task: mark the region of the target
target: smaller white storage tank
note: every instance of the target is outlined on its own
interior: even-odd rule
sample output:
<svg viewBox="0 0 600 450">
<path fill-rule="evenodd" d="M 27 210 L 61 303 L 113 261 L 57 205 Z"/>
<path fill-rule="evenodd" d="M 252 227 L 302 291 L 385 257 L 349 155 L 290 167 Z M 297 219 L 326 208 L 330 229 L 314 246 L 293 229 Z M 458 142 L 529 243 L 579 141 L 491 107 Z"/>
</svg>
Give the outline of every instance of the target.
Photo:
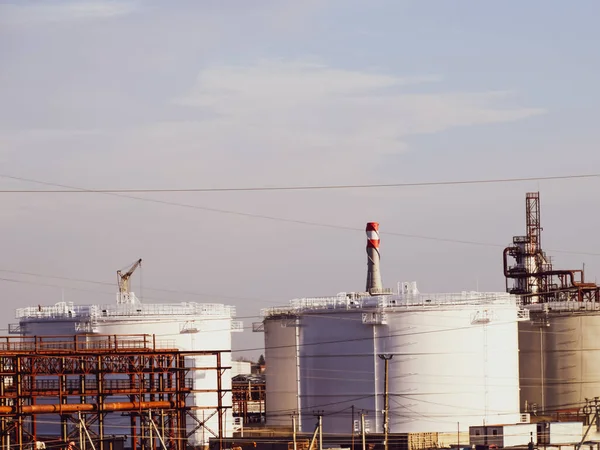
<svg viewBox="0 0 600 450">
<path fill-rule="evenodd" d="M 141 303 L 131 291 L 127 296 L 128 302 L 121 302 L 123 297 L 120 293 L 116 304 L 102 305 L 76 305 L 71 302 L 61 302 L 51 306 L 36 306 L 17 309 L 16 314 L 19 324 L 9 326 L 9 332 L 26 336 L 72 336 L 78 334 L 93 335 L 154 335 L 158 346 L 183 350 L 194 350 L 221 351 L 221 366 L 231 368 L 231 332 L 243 331 L 243 324 L 235 319 L 235 307 L 222 304 L 176 303 Z M 190 438 L 190 443 L 202 445 L 215 435 L 210 430 L 218 430 L 218 416 L 210 409 L 198 409 L 196 419 L 188 418 L 188 430 L 197 429 Z M 226 408 L 224 416 L 224 437 L 232 436 L 234 429 L 231 390 L 231 370 L 225 370 L 221 378 L 223 391 L 222 404 Z M 218 390 L 218 370 L 194 370 L 194 389 L 202 391 Z M 219 394 L 215 392 L 197 392 L 189 397 L 194 407 L 217 407 Z M 216 367 L 215 356 L 199 356 L 188 359 L 191 367 Z M 111 432 L 107 422 L 107 434 L 122 434 L 122 427 Z M 197 426 L 205 421 L 205 426 Z"/>
<path fill-rule="evenodd" d="M 268 320 L 264 320 L 265 350 L 266 367 L 265 372 L 266 422 L 269 427 L 287 428 L 291 426 L 291 415 L 300 411 L 299 394 L 299 367 L 297 363 L 299 332 L 297 318 L 284 313 L 281 315 L 277 314 Z"/>
</svg>

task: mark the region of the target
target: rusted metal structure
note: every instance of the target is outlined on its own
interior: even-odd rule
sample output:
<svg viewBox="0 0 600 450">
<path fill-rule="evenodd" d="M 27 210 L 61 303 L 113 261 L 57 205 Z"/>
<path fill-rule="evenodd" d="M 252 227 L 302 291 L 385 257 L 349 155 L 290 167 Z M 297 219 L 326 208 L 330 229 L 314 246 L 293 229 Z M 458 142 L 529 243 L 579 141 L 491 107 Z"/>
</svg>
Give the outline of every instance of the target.
<svg viewBox="0 0 600 450">
<path fill-rule="evenodd" d="M 266 387 L 264 374 L 258 375 L 238 375 L 232 379 L 233 414 L 235 418 L 239 418 L 242 424 L 247 425 L 264 422 L 265 418 L 265 405 L 266 397 L 265 393 Z"/>
<path fill-rule="evenodd" d="M 600 287 L 595 283 L 585 282 L 584 269 L 566 270 L 558 270 L 554 268 L 550 259 L 542 249 L 541 240 L 541 234 L 542 230 L 540 208 L 540 192 L 526 193 L 526 236 L 514 236 L 512 245 L 504 249 L 503 256 L 504 271 L 507 292 L 521 296 L 525 304 L 573 301 L 586 302 L 597 302 L 600 298 Z M 510 265 L 509 258 L 513 258 L 514 264 Z"/>
<path fill-rule="evenodd" d="M 0 445 L 4 448 L 35 448 L 35 443 L 51 435 L 67 449 L 69 442 L 76 442 L 80 450 L 108 450 L 106 424 L 114 413 L 129 416 L 129 425 L 123 428 L 123 434 L 129 437 L 131 449 L 152 450 L 159 448 L 166 450 L 185 450 L 188 437 L 205 424 L 197 419 L 194 409 L 210 410 L 208 416 L 216 414 L 221 418 L 216 436 L 223 437 L 222 417 L 225 410 L 221 402 L 224 393 L 220 382 L 226 368 L 221 365 L 222 351 L 182 351 L 170 348 L 162 348 L 153 336 L 145 335 L 93 336 L 78 335 L 43 337 L 0 337 Z M 218 404 L 196 406 L 185 400 L 195 391 L 193 385 L 194 371 L 215 371 L 218 380 L 215 396 Z M 197 357 L 215 362 L 202 367 L 195 367 L 189 362 Z M 50 415 L 58 418 L 52 431 L 39 432 L 42 425 L 47 429 Z M 189 431 L 186 424 L 192 416 L 197 428 Z"/>
</svg>

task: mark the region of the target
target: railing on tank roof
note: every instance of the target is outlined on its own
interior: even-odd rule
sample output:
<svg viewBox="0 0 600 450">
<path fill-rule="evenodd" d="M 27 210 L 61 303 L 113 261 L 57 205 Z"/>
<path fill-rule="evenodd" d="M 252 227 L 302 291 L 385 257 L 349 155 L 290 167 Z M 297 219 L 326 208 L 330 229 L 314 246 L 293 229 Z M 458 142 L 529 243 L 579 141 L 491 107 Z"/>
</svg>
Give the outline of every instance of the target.
<svg viewBox="0 0 600 450">
<path fill-rule="evenodd" d="M 98 317 L 113 317 L 133 315 L 137 316 L 166 315 L 170 316 L 179 315 L 193 315 L 234 317 L 236 313 L 235 307 L 230 305 L 197 303 L 193 302 L 174 304 L 121 304 L 99 305 L 75 305 L 71 302 L 61 302 L 51 306 L 44 306 L 20 308 L 16 310 L 16 318 L 42 318 L 46 319 L 59 318 L 73 318 L 85 316 Z"/>
<path fill-rule="evenodd" d="M 134 315 L 167 315 L 171 316 L 182 315 L 220 316 L 229 317 L 235 316 L 235 307 L 221 304 L 202 304 L 191 302 L 190 303 L 168 304 L 132 304 L 106 305 L 98 306 L 97 313 L 99 317 L 110 317 Z"/>
<path fill-rule="evenodd" d="M 39 305 L 36 307 L 30 307 L 20 308 L 16 310 L 16 318 L 43 318 L 66 317 L 76 317 L 80 315 L 88 313 L 89 307 L 87 306 L 74 306 L 73 302 L 60 302 L 50 306 L 45 306 Z"/>
<path fill-rule="evenodd" d="M 600 311 L 600 302 L 586 301 L 582 302 L 576 301 L 552 301 L 554 302 L 539 303 L 528 305 L 526 310 L 535 312 L 544 311 L 548 312 L 553 311 L 557 311 L 561 312 L 565 311 L 569 312 L 584 311 Z"/>
<path fill-rule="evenodd" d="M 331 309 L 335 310 L 344 309 L 381 309 L 418 306 L 433 306 L 479 304 L 496 304 L 517 305 L 518 301 L 516 296 L 501 292 L 472 292 L 465 291 L 457 293 L 425 294 L 426 293 L 395 295 L 385 295 L 355 298 L 348 298 L 345 293 L 334 297 L 306 298 L 291 300 L 289 306 L 272 307 L 261 310 L 262 317 L 301 313 L 303 311 Z"/>
<path fill-rule="evenodd" d="M 261 309 L 261 316 L 265 317 L 274 316 L 294 314 L 297 310 L 290 306 L 288 307 L 283 306 L 281 307 L 273 307 L 265 308 Z"/>
<path fill-rule="evenodd" d="M 465 291 L 457 293 L 447 293 L 427 294 L 423 293 L 415 294 L 407 294 L 399 296 L 382 296 L 378 297 L 378 306 L 381 308 L 436 305 L 436 306 L 453 305 L 482 304 L 496 304 L 517 305 L 518 300 L 515 296 L 507 293 L 499 292 L 484 292 Z"/>
<path fill-rule="evenodd" d="M 369 299 L 372 297 L 358 297 L 352 294 L 341 293 L 336 296 L 328 297 L 314 297 L 293 299 L 289 302 L 289 306 L 281 306 L 265 308 L 260 311 L 263 317 L 269 316 L 292 314 L 307 310 L 342 309 L 352 309 L 366 307 L 365 299 Z"/>
</svg>

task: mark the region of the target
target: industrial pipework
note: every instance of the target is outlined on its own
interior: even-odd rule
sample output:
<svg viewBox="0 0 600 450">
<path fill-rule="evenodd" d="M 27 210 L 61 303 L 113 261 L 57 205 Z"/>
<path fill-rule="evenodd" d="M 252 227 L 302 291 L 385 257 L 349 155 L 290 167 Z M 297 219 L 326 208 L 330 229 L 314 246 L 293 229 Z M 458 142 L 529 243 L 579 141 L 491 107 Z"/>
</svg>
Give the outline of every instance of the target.
<svg viewBox="0 0 600 450">
<path fill-rule="evenodd" d="M 216 350 L 183 350 L 158 346 L 155 335 L 76 335 L 72 336 L 27 336 L 0 337 L 0 447 L 27 450 L 43 437 L 56 436 L 56 447 L 76 439 L 91 424 L 95 425 L 86 436 L 95 450 L 108 450 L 109 442 L 105 439 L 124 413 L 129 416 L 129 426 L 122 425 L 123 433 L 129 436 L 132 449 L 157 450 L 161 447 L 170 450 L 185 450 L 190 435 L 187 431 L 188 419 L 195 409 L 213 410 L 218 419 L 217 426 L 211 429 L 203 423 L 194 426 L 203 427 L 221 439 L 225 432 L 224 419 L 227 407 L 223 400 L 226 391 L 223 387 L 225 375 L 223 360 L 228 351 Z M 195 369 L 185 362 L 191 359 L 203 358 L 202 372 L 211 371 L 216 379 L 215 388 L 200 391 L 211 396 L 208 404 L 200 405 L 188 400 L 197 390 L 193 376 Z M 60 422 L 45 416 L 59 414 Z M 41 426 L 45 426 L 46 432 L 41 432 Z"/>
<path fill-rule="evenodd" d="M 542 249 L 541 244 L 541 232 L 540 197 L 539 192 L 526 193 L 526 236 L 513 236 L 513 245 L 504 249 L 503 256 L 503 265 L 507 292 L 522 296 L 525 304 L 564 301 L 598 301 L 600 297 L 599 293 L 600 287 L 594 283 L 586 283 L 583 270 L 579 269 L 569 270 L 555 270 L 550 260 Z M 513 266 L 509 265 L 509 256 L 515 260 Z M 579 280 L 575 275 L 579 275 Z"/>
</svg>

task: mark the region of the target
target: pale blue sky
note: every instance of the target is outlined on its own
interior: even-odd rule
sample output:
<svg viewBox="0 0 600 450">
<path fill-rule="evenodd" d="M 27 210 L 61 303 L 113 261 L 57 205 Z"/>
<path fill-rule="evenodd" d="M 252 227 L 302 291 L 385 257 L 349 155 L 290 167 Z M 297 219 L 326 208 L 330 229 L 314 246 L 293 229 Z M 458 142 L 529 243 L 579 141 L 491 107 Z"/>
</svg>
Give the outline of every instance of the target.
<svg viewBox="0 0 600 450">
<path fill-rule="evenodd" d="M 89 188 L 226 187 L 303 184 L 378 183 L 542 176 L 600 172 L 598 58 L 598 1 L 516 1 L 194 1 L 173 2 L 111 1 L 0 2 L 0 174 Z M 112 282 L 116 270 L 139 257 L 144 258 L 144 285 L 223 295 L 156 299 L 174 301 L 229 301 L 238 305 L 242 316 L 257 315 L 260 308 L 298 296 L 323 295 L 363 288 L 365 272 L 364 234 L 190 209 L 99 195 L 64 196 L 4 194 L 0 225 L 3 253 L 0 269 Z M 504 244 L 523 231 L 524 192 L 541 189 L 546 241 L 550 249 L 598 253 L 597 179 L 462 187 L 331 192 L 144 195 L 162 200 L 263 215 L 361 228 L 367 220 L 381 221 L 383 273 L 387 284 L 416 279 L 424 291 L 503 288 L 500 247 L 480 247 L 385 235 L 385 231 Z M 19 304 L 51 304 L 60 300 L 60 288 L 4 281 L 7 315 Z M 560 253 L 555 261 L 562 266 L 586 264 L 591 277 L 600 273 L 599 257 Z M 113 302 L 111 286 L 104 293 L 65 291 L 75 302 Z M 1 188 L 33 188 L 42 186 L 0 179 Z M 92 286 L 54 280 L 52 284 L 96 289 Z M 49 280 L 13 275 L 13 279 L 41 283 Z M 243 342 L 260 343 L 260 336 L 247 336 Z"/>
</svg>

